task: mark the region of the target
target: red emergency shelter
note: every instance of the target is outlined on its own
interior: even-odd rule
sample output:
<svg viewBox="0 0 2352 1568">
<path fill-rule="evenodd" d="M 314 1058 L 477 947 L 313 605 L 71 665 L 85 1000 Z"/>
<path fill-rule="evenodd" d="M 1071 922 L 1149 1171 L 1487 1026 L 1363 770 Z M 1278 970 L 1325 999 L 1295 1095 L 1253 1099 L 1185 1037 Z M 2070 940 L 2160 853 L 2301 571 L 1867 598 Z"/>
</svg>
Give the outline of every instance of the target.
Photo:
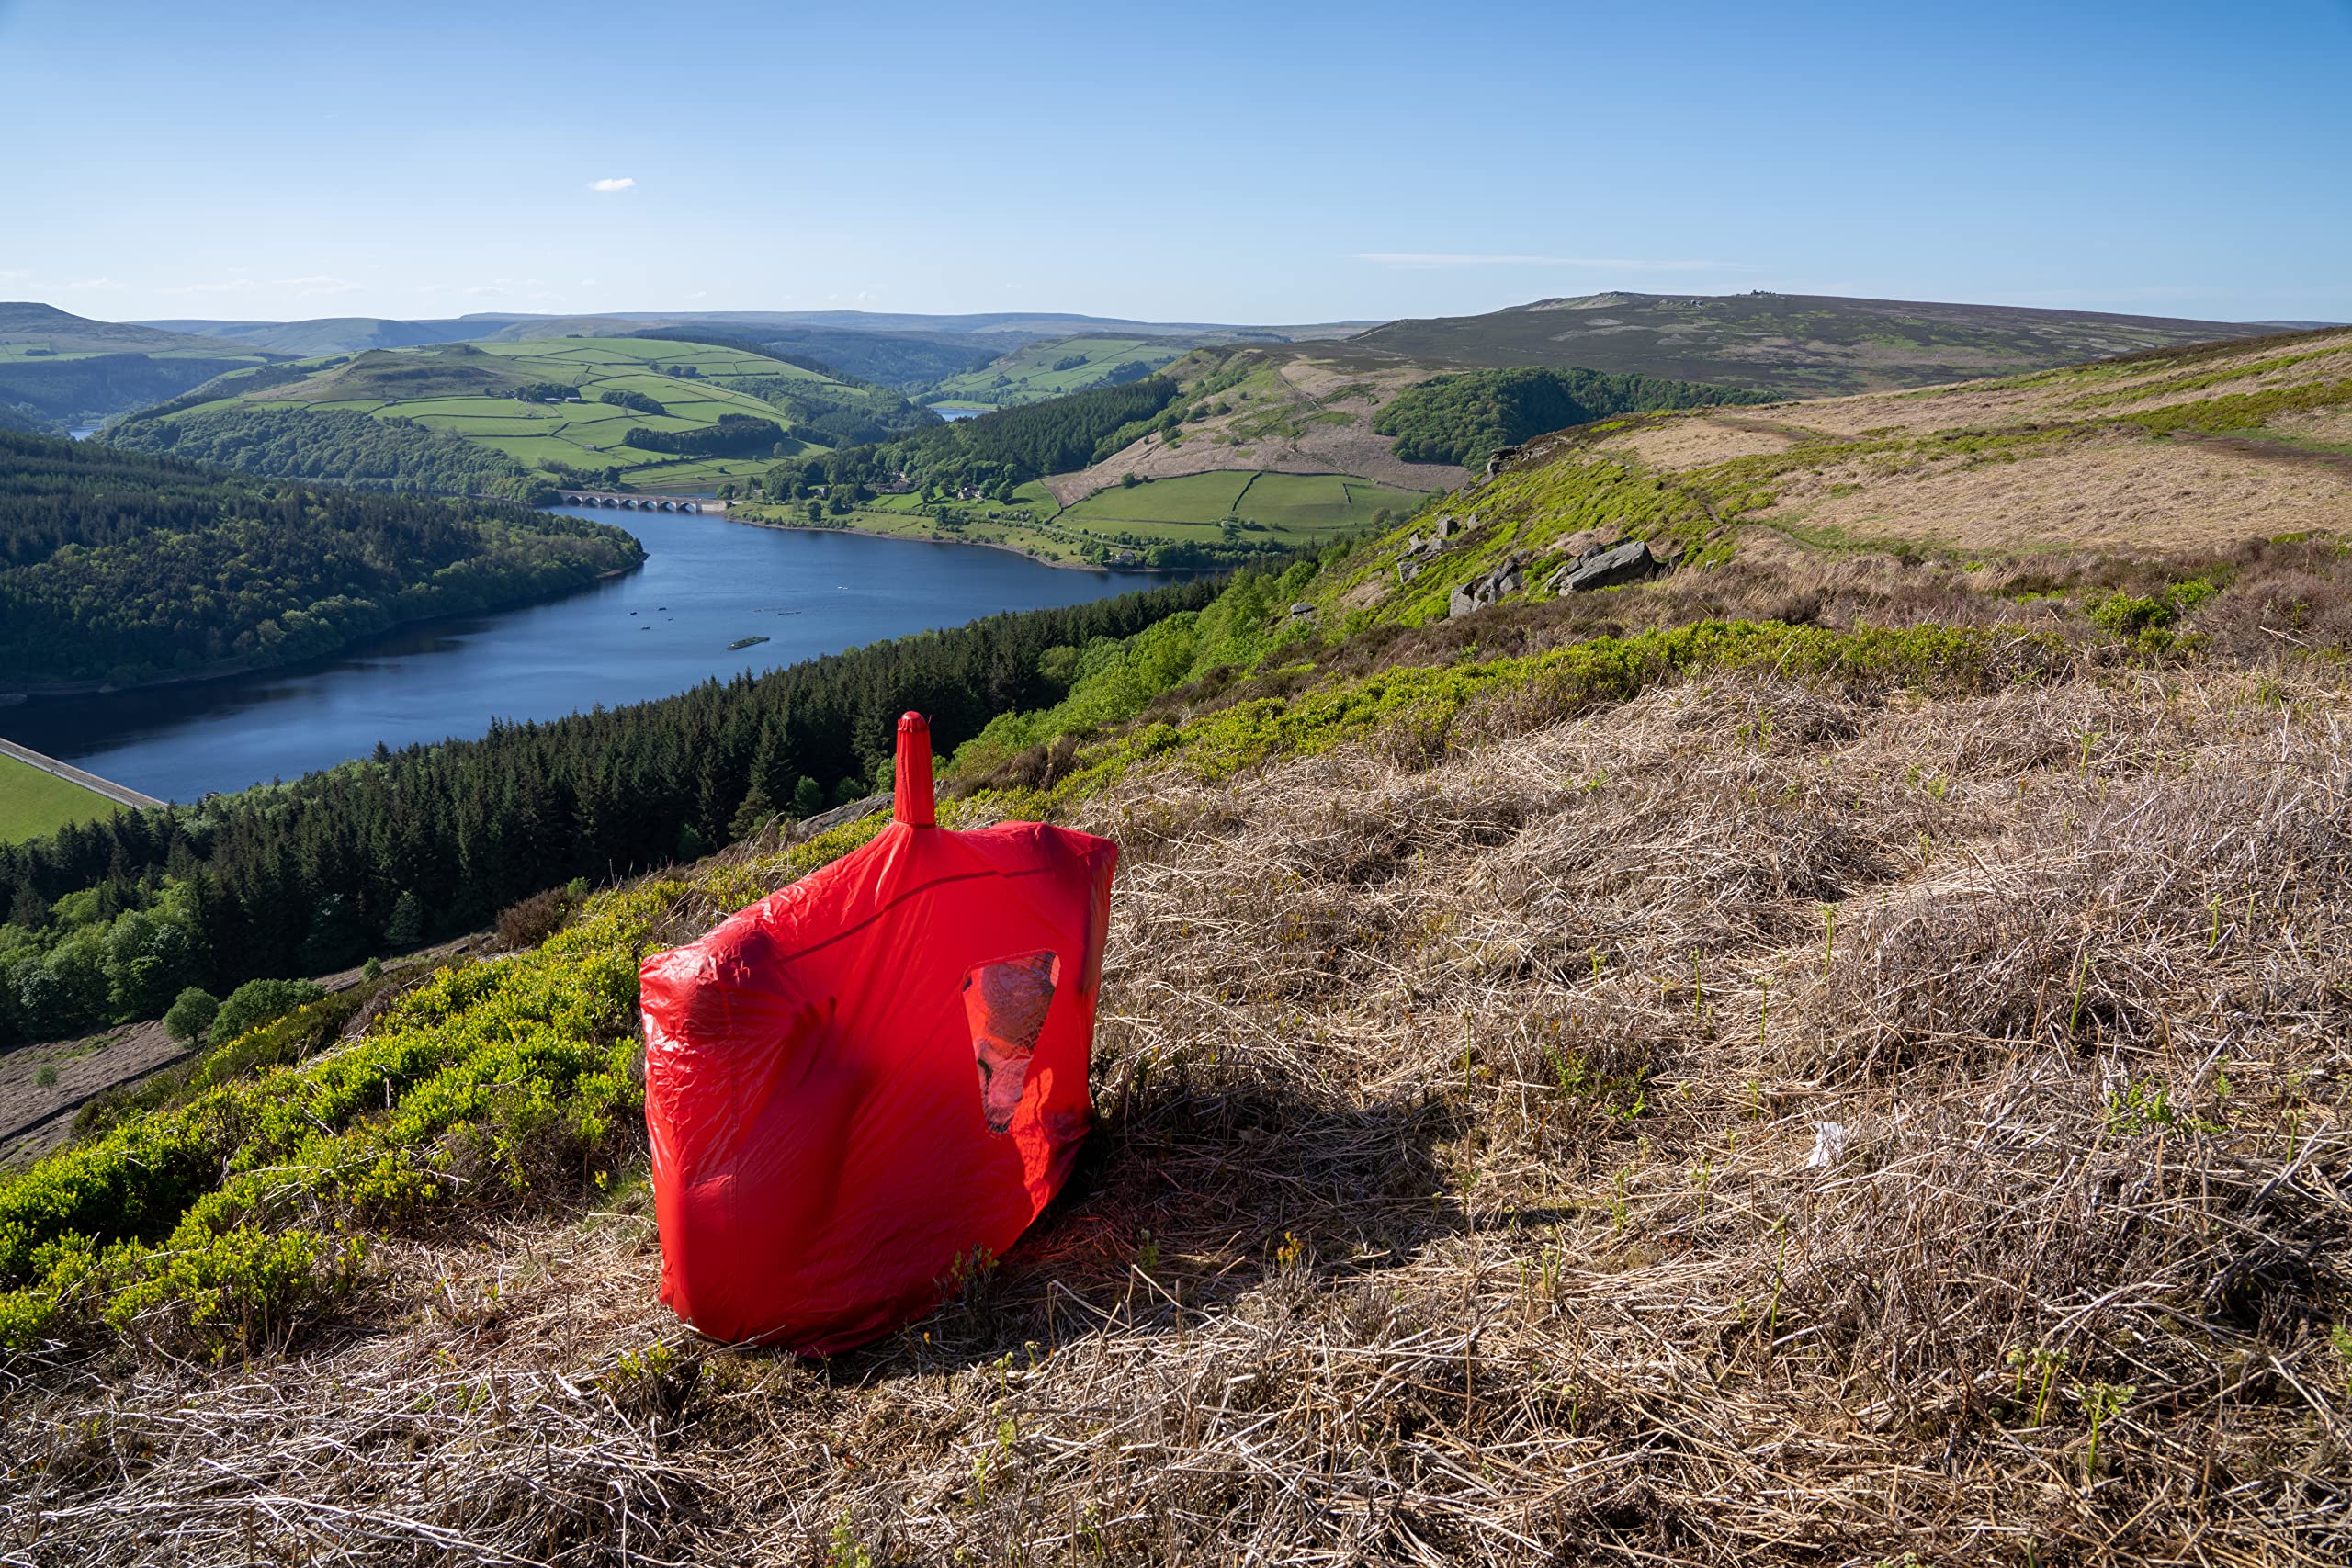
<svg viewBox="0 0 2352 1568">
<path fill-rule="evenodd" d="M 695 942 L 650 957 L 641 967 L 649 1131 L 662 1258 L 661 1298 L 699 1332 L 725 1341 L 774 1341 L 808 1354 L 826 1354 L 871 1340 L 932 1308 L 963 1260 L 1008 1249 L 1057 1191 L 1090 1126 L 1089 1067 L 1116 846 L 1084 832 L 1023 821 L 958 832 L 935 825 L 928 725 L 910 712 L 899 722 L 893 821 L 867 844 L 731 917 Z"/>
</svg>

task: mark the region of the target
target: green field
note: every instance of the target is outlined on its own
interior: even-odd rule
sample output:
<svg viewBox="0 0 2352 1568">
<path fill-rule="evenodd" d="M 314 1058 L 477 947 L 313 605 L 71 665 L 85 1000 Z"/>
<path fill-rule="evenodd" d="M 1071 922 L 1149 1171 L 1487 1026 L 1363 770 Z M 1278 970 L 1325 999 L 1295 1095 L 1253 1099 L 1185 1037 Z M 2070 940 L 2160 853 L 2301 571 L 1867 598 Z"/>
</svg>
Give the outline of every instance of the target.
<svg viewBox="0 0 2352 1568">
<path fill-rule="evenodd" d="M 596 481 L 648 489 L 708 488 L 760 475 L 775 460 L 773 453 L 726 458 L 683 456 L 629 447 L 624 438 L 632 427 L 673 434 L 707 427 L 730 414 L 770 420 L 788 428 L 791 419 L 763 399 L 717 384 L 721 378 L 763 377 L 831 387 L 840 384 L 807 368 L 734 348 L 672 341 L 593 338 L 437 345 L 319 357 L 302 380 L 241 393 L 233 380 L 222 385 L 223 397 L 175 412 L 176 419 L 223 407 L 340 409 L 413 422 L 495 449 L 559 483 L 569 477 L 563 469 L 618 473 Z M 578 389 L 579 402 L 517 401 L 514 391 L 535 383 L 559 383 Z M 594 400 L 605 389 L 639 392 L 662 405 L 662 415 Z M 781 445 L 786 457 L 807 450 L 809 444 L 789 437 Z M 684 367 L 697 374 L 670 374 Z"/>
<path fill-rule="evenodd" d="M 1419 506 L 1425 497 L 1350 476 L 1235 472 L 1216 472 L 1159 479 L 1096 492 L 1061 513 L 1058 522 L 1092 532 L 1150 531 L 1154 536 L 1181 536 L 1182 530 L 1215 526 L 1232 514 L 1278 535 L 1306 536 L 1369 525 L 1379 509 L 1401 515 Z"/>
<path fill-rule="evenodd" d="M 96 820 L 111 815 L 120 808 L 112 801 L 10 756 L 0 755 L 0 843 L 15 843 L 47 835 L 68 824 Z"/>
<path fill-rule="evenodd" d="M 938 383 L 933 401 L 971 406 L 1011 406 L 1041 400 L 1096 384 L 1116 366 L 1137 361 L 1155 368 L 1170 362 L 1192 346 L 1189 341 L 1160 337 L 1150 338 L 1083 336 L 1029 344 L 978 369 Z"/>
<path fill-rule="evenodd" d="M 1060 510 L 1043 483 L 1033 481 L 1016 489 L 1012 503 L 926 503 L 919 494 L 881 495 L 861 504 L 847 517 L 829 524 L 901 536 L 1008 546 L 1050 560 L 1118 563 L 1123 551 L 1132 558 L 1159 545 L 1312 545 L 1372 525 L 1382 510 L 1401 517 L 1419 508 L 1428 497 L 1347 475 L 1223 471 L 1166 479 L 1099 492 L 1067 510 Z M 732 513 L 740 518 L 797 526 L 806 522 L 800 506 L 754 505 Z M 1241 520 L 1233 530 L 1225 526 L 1228 516 Z"/>
</svg>

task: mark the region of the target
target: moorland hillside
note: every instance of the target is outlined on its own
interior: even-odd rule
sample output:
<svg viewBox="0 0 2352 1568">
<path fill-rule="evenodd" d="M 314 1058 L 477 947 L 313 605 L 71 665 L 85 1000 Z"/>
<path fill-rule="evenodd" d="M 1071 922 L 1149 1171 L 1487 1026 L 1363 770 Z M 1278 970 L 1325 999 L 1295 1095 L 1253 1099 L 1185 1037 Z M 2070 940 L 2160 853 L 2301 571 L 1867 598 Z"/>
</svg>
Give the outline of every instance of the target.
<svg viewBox="0 0 2352 1568">
<path fill-rule="evenodd" d="M 1713 382 L 1794 397 L 1832 395 L 2051 368 L 2115 354 L 2266 333 L 2276 326 L 2006 306 L 1792 295 L 1760 290 L 1736 295 L 1664 296 L 1621 291 L 1545 299 L 1480 315 L 1392 321 L 1347 340 L 1360 351 L 1448 367 L 1572 366 Z"/>
<path fill-rule="evenodd" d="M 169 399 L 217 376 L 266 362 L 275 356 L 252 344 L 81 317 L 36 301 L 0 302 L 0 426 L 62 434 L 71 426 L 94 423 L 128 411 Z"/>
<path fill-rule="evenodd" d="M 956 749 L 944 821 L 1069 820 L 1122 845 L 1094 1076 L 1101 1123 L 1073 1186 L 1025 1239 L 899 1336 L 828 1363 L 699 1343 L 659 1307 L 636 1055 L 636 961 L 870 836 L 876 820 L 763 829 L 715 859 L 551 905 L 510 956 L 387 976 L 88 1121 L 85 1140 L 0 1186 L 3 1521 L 30 1543 L 129 1562 L 238 1562 L 314 1548 L 384 1562 L 445 1551 L 587 1562 L 659 1542 L 664 1558 L 864 1562 L 2324 1562 L 2352 1539 L 2340 1451 L 2352 1415 L 2352 1107 L 2346 1091 L 2351 600 L 2344 333 L 2154 355 L 1990 384 L 1770 409 L 1639 413 L 1532 443 L 1370 545 L 1336 547 L 1087 652 L 1055 705 L 1001 716 Z M 1594 592 L 1554 591 L 1544 569 L 1619 538 L 1672 569 Z M 2146 475 L 2125 517 L 2085 493 L 2083 464 Z M 1521 584 L 1457 614 L 1452 595 L 1519 555 Z"/>
</svg>

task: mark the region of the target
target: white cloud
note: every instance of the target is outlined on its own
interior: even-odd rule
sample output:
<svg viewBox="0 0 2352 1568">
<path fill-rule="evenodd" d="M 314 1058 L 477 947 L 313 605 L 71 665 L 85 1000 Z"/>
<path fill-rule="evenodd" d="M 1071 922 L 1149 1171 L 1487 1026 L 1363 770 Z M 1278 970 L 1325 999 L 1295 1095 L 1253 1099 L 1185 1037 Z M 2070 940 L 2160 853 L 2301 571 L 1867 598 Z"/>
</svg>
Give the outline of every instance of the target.
<svg viewBox="0 0 2352 1568">
<path fill-rule="evenodd" d="M 29 269 L 17 268 L 0 269 L 0 282 L 16 282 L 28 279 L 33 276 Z"/>
<path fill-rule="evenodd" d="M 588 188 L 598 193 L 613 193 L 624 191 L 633 188 L 636 183 L 633 177 L 609 177 L 592 181 Z"/>
<path fill-rule="evenodd" d="M 1694 272 L 1750 270 L 1747 264 L 1699 259 L 1673 259 L 1668 260 L 1503 254 L 1414 253 L 1358 253 L 1355 259 L 1395 267 L 1423 268 L 1496 265 L 1569 266 L 1637 272 Z"/>
<path fill-rule="evenodd" d="M 64 291 L 109 291 L 118 289 L 123 287 L 119 282 L 109 277 L 101 276 L 72 282 L 62 286 Z"/>
</svg>

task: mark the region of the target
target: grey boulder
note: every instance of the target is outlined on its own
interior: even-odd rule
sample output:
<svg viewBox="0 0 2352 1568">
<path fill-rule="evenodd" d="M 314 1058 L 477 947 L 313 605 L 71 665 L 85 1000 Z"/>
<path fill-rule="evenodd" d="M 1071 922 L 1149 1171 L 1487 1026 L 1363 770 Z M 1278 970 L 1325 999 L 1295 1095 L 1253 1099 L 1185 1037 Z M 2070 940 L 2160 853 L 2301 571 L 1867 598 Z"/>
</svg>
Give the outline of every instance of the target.
<svg viewBox="0 0 2352 1568">
<path fill-rule="evenodd" d="M 1646 579 L 1659 570 L 1659 564 L 1645 541 L 1633 540 L 1611 546 L 1597 547 L 1558 570 L 1549 581 L 1555 592 L 1563 593 L 1598 590 Z"/>
<path fill-rule="evenodd" d="M 1515 553 L 1488 571 L 1454 589 L 1449 598 L 1448 618 L 1456 618 L 1493 605 L 1508 595 L 1522 591 L 1524 587 L 1524 570 L 1528 558 L 1524 553 Z"/>
</svg>

